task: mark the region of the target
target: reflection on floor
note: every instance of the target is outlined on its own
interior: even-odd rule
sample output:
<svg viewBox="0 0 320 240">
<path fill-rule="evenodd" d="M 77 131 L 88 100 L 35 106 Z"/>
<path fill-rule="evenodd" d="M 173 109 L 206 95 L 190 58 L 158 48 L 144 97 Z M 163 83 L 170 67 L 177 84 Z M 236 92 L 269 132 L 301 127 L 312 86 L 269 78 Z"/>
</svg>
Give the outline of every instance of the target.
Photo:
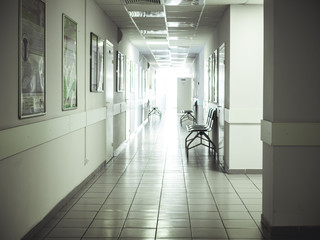
<svg viewBox="0 0 320 240">
<path fill-rule="evenodd" d="M 213 159 L 213 155 L 203 146 L 190 150 L 187 160 L 184 148 L 184 139 L 187 133 L 184 126 L 180 126 L 179 117 L 174 114 L 165 114 L 161 120 L 158 116 L 151 116 L 150 120 L 134 139 L 127 143 L 126 148 L 108 164 L 106 168 L 87 184 L 34 239 L 91 239 L 226 239 L 263 239 L 260 229 L 260 224 L 262 200 L 262 174 L 247 175 L 243 174 L 227 175 L 220 171 L 218 166 Z"/>
</svg>

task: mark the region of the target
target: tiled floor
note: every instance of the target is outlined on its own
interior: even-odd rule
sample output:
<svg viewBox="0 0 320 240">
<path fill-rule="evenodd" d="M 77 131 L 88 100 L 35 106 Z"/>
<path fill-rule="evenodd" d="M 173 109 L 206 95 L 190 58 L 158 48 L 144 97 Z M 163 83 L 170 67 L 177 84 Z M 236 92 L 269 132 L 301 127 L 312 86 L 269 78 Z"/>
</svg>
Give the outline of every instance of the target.
<svg viewBox="0 0 320 240">
<path fill-rule="evenodd" d="M 222 173 L 212 159 L 206 148 L 201 146 L 190 151 L 189 159 L 185 159 L 184 138 L 187 133 L 184 127 L 179 126 L 179 118 L 174 114 L 166 114 L 161 120 L 155 115 L 150 117 L 150 122 L 128 143 L 123 151 L 75 197 L 61 211 L 38 235 L 37 239 L 51 240 L 56 239 L 91 239 L 209 239 L 263 239 L 260 229 L 260 220 L 262 200 L 262 176 L 258 174 L 248 175 L 243 174 L 229 175 Z"/>
</svg>

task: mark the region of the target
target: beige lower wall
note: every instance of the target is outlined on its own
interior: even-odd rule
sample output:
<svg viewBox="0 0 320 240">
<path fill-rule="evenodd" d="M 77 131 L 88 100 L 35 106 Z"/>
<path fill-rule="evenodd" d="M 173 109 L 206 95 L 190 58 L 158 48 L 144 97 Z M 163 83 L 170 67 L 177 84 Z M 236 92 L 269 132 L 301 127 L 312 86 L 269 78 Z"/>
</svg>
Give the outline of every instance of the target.
<svg viewBox="0 0 320 240">
<path fill-rule="evenodd" d="M 0 210 L 1 214 L 0 223 L 0 239 L 19 239 L 43 219 L 53 208 L 56 204 L 60 201 L 94 171 L 105 159 L 105 133 L 105 121 L 99 122 L 72 132 L 52 140 L 15 154 L 0 161 L 0 189 L 1 193 L 0 204 Z"/>
</svg>

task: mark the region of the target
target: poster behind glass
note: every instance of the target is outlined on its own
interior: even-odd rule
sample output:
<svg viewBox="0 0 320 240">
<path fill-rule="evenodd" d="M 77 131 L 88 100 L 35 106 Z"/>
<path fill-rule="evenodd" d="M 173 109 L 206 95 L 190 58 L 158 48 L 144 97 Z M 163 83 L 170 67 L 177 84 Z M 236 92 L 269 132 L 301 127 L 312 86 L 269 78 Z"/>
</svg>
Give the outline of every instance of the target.
<svg viewBox="0 0 320 240">
<path fill-rule="evenodd" d="M 103 92 L 104 90 L 104 40 L 99 37 L 95 34 L 91 32 L 91 39 L 90 64 L 91 68 L 90 66 L 91 76 L 90 74 L 91 83 L 90 88 L 91 92 Z"/>
<path fill-rule="evenodd" d="M 218 103 L 218 51 L 217 48 L 214 52 L 213 57 L 213 73 L 212 94 L 212 99 L 214 103 Z"/>
<path fill-rule="evenodd" d="M 63 36 L 62 71 L 63 72 L 62 81 L 63 86 L 62 87 L 62 110 L 69 110 L 77 108 L 77 23 L 69 18 L 63 13 Z"/>
<path fill-rule="evenodd" d="M 213 54 L 209 56 L 208 61 L 208 101 L 211 102 L 213 101 Z"/>
<path fill-rule="evenodd" d="M 130 61 L 130 91 L 133 92 L 135 91 L 135 80 L 134 82 L 135 74 L 135 69 L 133 61 Z"/>
<path fill-rule="evenodd" d="M 116 82 L 117 92 L 124 92 L 124 80 L 125 68 L 124 70 L 125 57 L 122 53 L 118 51 L 117 53 L 117 57 L 116 74 Z"/>
<path fill-rule="evenodd" d="M 39 0 L 20 0 L 19 2 L 20 8 L 19 17 L 19 117 L 22 118 L 30 117 L 45 114 L 46 110 L 46 58 L 45 52 L 46 48 L 46 7 L 45 3 Z"/>
</svg>

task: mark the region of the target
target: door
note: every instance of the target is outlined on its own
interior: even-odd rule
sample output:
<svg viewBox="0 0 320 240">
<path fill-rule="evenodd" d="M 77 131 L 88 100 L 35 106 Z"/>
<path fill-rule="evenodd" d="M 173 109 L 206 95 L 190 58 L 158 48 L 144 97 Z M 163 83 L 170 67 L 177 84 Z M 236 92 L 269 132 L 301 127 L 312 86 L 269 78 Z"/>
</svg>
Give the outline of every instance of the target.
<svg viewBox="0 0 320 240">
<path fill-rule="evenodd" d="M 192 79 L 190 78 L 177 78 L 177 112 L 179 113 L 183 110 L 192 110 Z"/>
<path fill-rule="evenodd" d="M 225 45 L 224 43 L 219 47 L 218 56 L 218 65 L 219 63 L 218 72 L 218 82 L 219 80 L 218 89 L 219 89 L 218 100 L 219 105 L 218 106 L 219 111 L 218 124 L 218 143 L 219 147 L 218 152 L 219 159 L 218 160 L 224 169 L 224 116 L 225 95 Z"/>
<path fill-rule="evenodd" d="M 105 85 L 106 91 L 105 90 L 106 95 L 106 128 L 106 161 L 110 160 L 113 156 L 113 151 L 114 153 L 113 146 L 113 102 L 114 74 L 113 76 L 114 70 L 114 55 L 113 44 L 108 41 L 106 41 L 106 83 Z"/>
</svg>

